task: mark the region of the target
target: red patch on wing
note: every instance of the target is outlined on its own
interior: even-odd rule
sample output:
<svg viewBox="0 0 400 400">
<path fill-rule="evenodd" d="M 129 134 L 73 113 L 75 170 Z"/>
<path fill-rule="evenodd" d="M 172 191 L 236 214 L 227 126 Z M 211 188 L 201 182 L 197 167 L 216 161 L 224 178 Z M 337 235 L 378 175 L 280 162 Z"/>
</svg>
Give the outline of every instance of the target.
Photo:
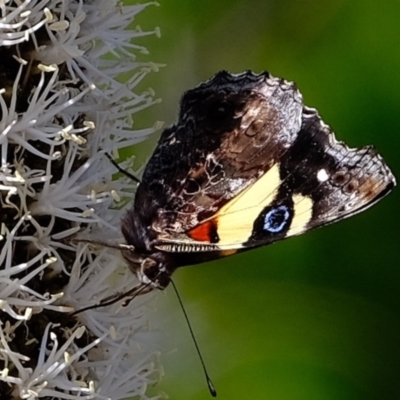
<svg viewBox="0 0 400 400">
<path fill-rule="evenodd" d="M 219 239 L 217 232 L 217 225 L 216 220 L 209 220 L 199 225 L 188 232 L 188 236 L 194 240 L 202 242 L 217 243 Z"/>
</svg>

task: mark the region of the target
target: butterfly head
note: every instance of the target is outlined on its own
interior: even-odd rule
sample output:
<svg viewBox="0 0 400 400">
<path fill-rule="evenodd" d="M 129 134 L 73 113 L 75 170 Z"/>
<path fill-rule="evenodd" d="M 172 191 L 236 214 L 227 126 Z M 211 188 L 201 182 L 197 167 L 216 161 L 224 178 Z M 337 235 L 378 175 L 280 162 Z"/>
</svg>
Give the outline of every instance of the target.
<svg viewBox="0 0 400 400">
<path fill-rule="evenodd" d="M 121 245 L 121 252 L 131 270 L 138 278 L 140 282 L 152 288 L 163 290 L 167 287 L 171 279 L 171 271 L 168 267 L 167 261 L 164 258 L 161 253 L 156 253 L 149 256 L 143 256 L 137 253 L 133 246 L 125 245 Z"/>
</svg>

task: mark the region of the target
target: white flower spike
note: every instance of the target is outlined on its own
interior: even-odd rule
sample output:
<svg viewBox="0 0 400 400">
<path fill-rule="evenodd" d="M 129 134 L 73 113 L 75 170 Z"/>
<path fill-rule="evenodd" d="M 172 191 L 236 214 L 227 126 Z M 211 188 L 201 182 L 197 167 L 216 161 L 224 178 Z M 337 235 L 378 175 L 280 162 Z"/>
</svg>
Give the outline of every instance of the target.
<svg viewBox="0 0 400 400">
<path fill-rule="evenodd" d="M 147 400 L 146 387 L 158 380 L 158 354 L 151 340 L 142 341 L 149 329 L 147 318 L 153 295 L 139 297 L 128 307 L 122 308 L 117 304 L 73 317 L 70 312 L 134 286 L 136 278 L 124 266 L 118 253 L 67 240 L 78 233 L 83 238 L 120 242 L 119 221 L 128 198 L 137 184 L 124 178 L 112 180 L 115 169 L 105 155 L 141 141 L 160 127 L 158 123 L 148 129 L 132 130 L 132 114 L 156 103 L 152 90 L 136 94 L 136 85 L 159 66 L 137 60 L 135 53 L 147 53 L 146 49 L 131 42 L 137 37 L 159 33 L 158 27 L 151 33 L 127 28 L 136 15 L 151 3 L 125 7 L 115 0 L 7 0 L 0 3 L 0 240 L 0 397 L 10 399 L 121 399 L 136 395 Z M 117 76 L 132 70 L 132 76 L 124 85 L 117 81 Z"/>
</svg>

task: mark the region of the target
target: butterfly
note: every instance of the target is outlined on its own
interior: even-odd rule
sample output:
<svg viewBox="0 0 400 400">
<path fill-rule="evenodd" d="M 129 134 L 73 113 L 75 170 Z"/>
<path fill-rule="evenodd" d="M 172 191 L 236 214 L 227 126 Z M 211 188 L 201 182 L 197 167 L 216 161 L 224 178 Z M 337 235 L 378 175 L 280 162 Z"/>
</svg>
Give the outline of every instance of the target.
<svg viewBox="0 0 400 400">
<path fill-rule="evenodd" d="M 163 132 L 155 150 L 146 167 L 132 206 L 122 218 L 121 227 L 126 243 L 119 246 L 130 268 L 138 276 L 140 293 L 156 288 L 163 289 L 170 283 L 172 274 L 178 267 L 201 263 L 269 244 L 352 216 L 371 206 L 390 192 L 397 182 L 381 156 L 370 146 L 354 149 L 337 140 L 329 126 L 324 123 L 316 110 L 304 105 L 302 97 L 295 84 L 273 76 L 266 72 L 256 74 L 250 71 L 234 75 L 222 70 L 208 81 L 185 93 L 181 101 L 178 121 Z"/>
</svg>

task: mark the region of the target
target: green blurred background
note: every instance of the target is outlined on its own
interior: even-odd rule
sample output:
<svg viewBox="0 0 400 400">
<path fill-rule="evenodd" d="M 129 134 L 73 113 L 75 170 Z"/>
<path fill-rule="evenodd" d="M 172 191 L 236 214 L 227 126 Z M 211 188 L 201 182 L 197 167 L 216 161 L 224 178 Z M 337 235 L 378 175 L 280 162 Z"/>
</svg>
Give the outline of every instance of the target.
<svg viewBox="0 0 400 400">
<path fill-rule="evenodd" d="M 399 191 L 395 189 L 392 194 L 370 210 L 340 223 L 267 247 L 216 262 L 178 270 L 175 279 L 220 398 L 232 400 L 249 398 L 282 400 L 303 399 L 400 399 L 400 334 Z M 147 79 L 144 85 L 153 87 L 163 103 L 135 116 L 138 128 L 162 120 L 169 124 L 174 122 L 182 92 L 197 85 L 223 68 L 237 73 L 247 69 L 256 71 L 269 70 L 272 74 L 297 82 L 306 104 L 317 108 L 324 119 L 335 131 L 337 137 L 352 146 L 374 144 L 398 177 L 400 168 L 400 2 L 396 0 L 305 0 L 205 0 L 201 1 L 172 0 L 160 2 L 162 7 L 149 7 L 133 21 L 145 30 L 160 26 L 162 38 L 151 36 L 135 41 L 149 48 L 150 55 L 139 58 L 167 64 Z M 198 400 L 209 399 L 198 359 L 174 293 L 171 288 L 166 295 L 160 294 L 158 319 L 162 321 L 166 349 L 177 348 L 176 352 L 164 355 L 165 377 L 153 392 L 166 391 L 174 400 Z M 156 141 L 156 136 L 133 150 L 140 162 L 146 161 Z"/>
</svg>

